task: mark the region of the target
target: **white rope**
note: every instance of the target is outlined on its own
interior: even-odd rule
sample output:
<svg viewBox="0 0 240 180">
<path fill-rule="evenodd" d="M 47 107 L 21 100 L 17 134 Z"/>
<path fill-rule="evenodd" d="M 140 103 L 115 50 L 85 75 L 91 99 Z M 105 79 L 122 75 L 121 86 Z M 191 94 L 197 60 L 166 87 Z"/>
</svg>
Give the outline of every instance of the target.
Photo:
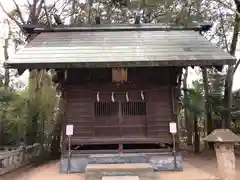
<svg viewBox="0 0 240 180">
<path fill-rule="evenodd" d="M 114 93 L 113 91 L 112 94 L 111 98 L 112 102 L 115 102 Z"/>
</svg>

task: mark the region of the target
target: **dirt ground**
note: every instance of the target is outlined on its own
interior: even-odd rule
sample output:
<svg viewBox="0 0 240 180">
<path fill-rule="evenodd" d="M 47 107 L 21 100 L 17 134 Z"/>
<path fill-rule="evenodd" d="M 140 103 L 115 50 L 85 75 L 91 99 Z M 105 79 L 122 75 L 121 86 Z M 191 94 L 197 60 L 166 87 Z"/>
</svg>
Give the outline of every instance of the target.
<svg viewBox="0 0 240 180">
<path fill-rule="evenodd" d="M 188 155 L 184 157 L 184 172 L 161 172 L 155 173 L 156 180 L 167 180 L 171 179 L 178 180 L 213 180 L 217 179 L 216 175 L 217 175 L 216 159 L 214 154 L 202 154 L 197 156 L 195 155 Z M 59 174 L 59 161 L 55 162 L 52 162 L 48 164 L 39 167 L 22 169 L 21 171 L 9 174 L 3 177 L 0 177 L 0 180 L 55 180 L 53 179 L 60 180 L 84 180 L 84 174 Z M 237 177 L 240 177 L 240 158 L 238 155 L 236 162 Z"/>
</svg>

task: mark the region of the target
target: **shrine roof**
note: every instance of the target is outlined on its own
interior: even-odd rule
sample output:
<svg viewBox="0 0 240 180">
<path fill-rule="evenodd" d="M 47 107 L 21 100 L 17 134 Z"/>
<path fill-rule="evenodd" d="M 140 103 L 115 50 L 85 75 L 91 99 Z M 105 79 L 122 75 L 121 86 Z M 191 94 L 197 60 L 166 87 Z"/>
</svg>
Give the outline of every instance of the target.
<svg viewBox="0 0 240 180">
<path fill-rule="evenodd" d="M 38 35 L 23 48 L 17 52 L 15 56 L 9 59 L 5 64 L 7 68 L 71 68 L 94 67 L 142 67 L 165 66 L 218 66 L 226 64 L 235 64 L 236 58 L 212 44 L 204 37 L 199 33 L 205 29 L 200 26 L 190 28 L 172 27 L 165 27 L 157 25 L 151 25 L 145 24 L 143 25 L 102 25 L 75 27 L 56 27 L 51 29 L 44 27 L 24 28 L 30 33 L 37 33 Z"/>
</svg>

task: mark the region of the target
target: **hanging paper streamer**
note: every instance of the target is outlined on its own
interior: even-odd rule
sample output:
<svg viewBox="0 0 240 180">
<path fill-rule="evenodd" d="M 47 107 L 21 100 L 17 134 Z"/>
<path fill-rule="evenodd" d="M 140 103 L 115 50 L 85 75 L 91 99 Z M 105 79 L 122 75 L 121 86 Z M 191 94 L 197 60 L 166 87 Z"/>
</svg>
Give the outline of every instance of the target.
<svg viewBox="0 0 240 180">
<path fill-rule="evenodd" d="M 144 99 L 144 94 L 142 90 L 141 92 L 141 97 L 143 101 Z"/>
<path fill-rule="evenodd" d="M 112 102 L 115 102 L 114 93 L 113 91 L 112 94 L 111 98 Z"/>
<path fill-rule="evenodd" d="M 128 103 L 129 99 L 128 92 L 126 92 L 126 100 Z"/>
<path fill-rule="evenodd" d="M 97 102 L 101 101 L 100 100 L 99 96 L 99 92 L 97 92 Z"/>
</svg>

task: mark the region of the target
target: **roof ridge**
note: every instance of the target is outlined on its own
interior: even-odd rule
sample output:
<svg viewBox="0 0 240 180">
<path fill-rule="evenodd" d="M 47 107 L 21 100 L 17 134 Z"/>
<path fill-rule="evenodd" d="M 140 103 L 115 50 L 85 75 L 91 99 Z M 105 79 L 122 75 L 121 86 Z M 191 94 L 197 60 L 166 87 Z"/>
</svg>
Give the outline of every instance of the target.
<svg viewBox="0 0 240 180">
<path fill-rule="evenodd" d="M 207 23 L 191 26 L 181 26 L 173 24 L 165 24 L 161 23 L 157 24 L 153 24 L 147 23 L 149 24 L 95 24 L 91 25 L 73 26 L 57 26 L 50 28 L 46 26 L 40 25 L 23 25 L 22 27 L 27 33 L 31 33 L 52 32 L 82 32 L 103 31 L 177 31 L 181 30 L 188 31 L 194 31 L 205 32 L 209 30 L 212 26 L 212 24 L 211 23 Z"/>
</svg>

